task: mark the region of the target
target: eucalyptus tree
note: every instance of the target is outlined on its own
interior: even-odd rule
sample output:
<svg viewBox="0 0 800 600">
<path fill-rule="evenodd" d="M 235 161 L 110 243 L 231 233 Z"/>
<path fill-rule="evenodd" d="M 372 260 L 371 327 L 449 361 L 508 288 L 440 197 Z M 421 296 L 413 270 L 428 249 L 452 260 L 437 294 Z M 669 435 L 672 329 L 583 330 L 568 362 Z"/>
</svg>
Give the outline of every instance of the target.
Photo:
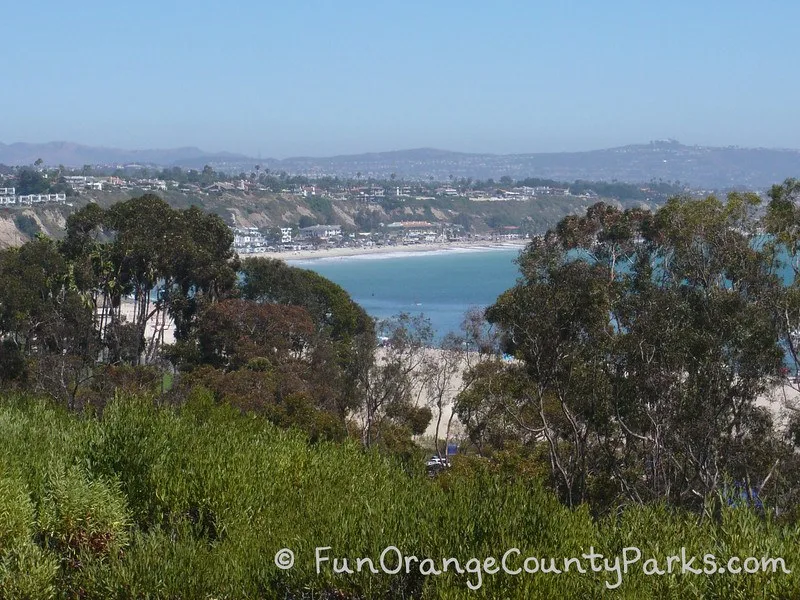
<svg viewBox="0 0 800 600">
<path fill-rule="evenodd" d="M 378 326 L 384 344 L 367 361 L 359 371 L 358 385 L 363 392 L 363 407 L 361 411 L 361 439 L 365 447 L 376 445 L 392 446 L 398 450 L 397 442 L 414 434 L 423 434 L 433 415 L 428 407 L 422 406 L 421 398 L 425 391 L 426 366 L 429 362 L 426 354 L 433 340 L 433 332 L 430 320 L 421 315 L 413 316 L 407 313 L 402 313 L 392 318 L 381 321 Z"/>
<path fill-rule="evenodd" d="M 730 194 L 725 203 L 713 197 L 700 200 L 674 198 L 654 214 L 640 210 L 621 211 L 601 203 L 590 208 L 584 216 L 570 216 L 529 246 L 519 259 L 521 279 L 486 311 L 488 319 L 502 330 L 507 350 L 518 360 L 515 364 L 485 369 L 474 387 L 483 393 L 464 394 L 457 408 L 473 439 L 487 452 L 514 443 L 526 448 L 531 457 L 544 457 L 552 483 L 569 506 L 591 500 L 607 507 L 617 502 L 666 499 L 676 504 L 699 507 L 730 478 L 758 489 L 767 482 L 780 452 L 769 413 L 755 403 L 774 383 L 783 363 L 774 308 L 782 292 L 771 249 L 753 242 L 759 198 L 750 194 Z"/>
<path fill-rule="evenodd" d="M 159 197 L 150 194 L 115 204 L 105 211 L 92 203 L 71 216 L 67 224 L 67 234 L 62 246 L 65 256 L 76 264 L 80 283 L 88 291 L 99 314 L 100 333 L 106 344 L 109 362 L 151 362 L 157 358 L 170 322 L 174 322 L 176 339 L 182 339 L 188 335 L 201 306 L 222 299 L 234 291 L 238 261 L 231 248 L 233 235 L 219 217 L 205 213 L 194 207 L 184 210 L 174 210 Z M 126 305 L 130 307 L 127 323 L 122 317 Z"/>
<path fill-rule="evenodd" d="M 0 254 L 0 330 L 0 381 L 7 384 L 11 379 L 24 383 L 33 389 L 42 392 L 71 407 L 75 406 L 77 393 L 81 385 L 92 376 L 92 371 L 99 349 L 99 339 L 93 326 L 93 313 L 90 302 L 77 286 L 73 271 L 52 240 L 40 237 L 18 248 L 3 250 Z"/>
<path fill-rule="evenodd" d="M 461 394 L 462 400 L 468 396 L 479 400 L 486 390 L 476 390 L 473 386 L 487 371 L 502 364 L 497 331 L 489 327 L 482 309 L 473 307 L 465 313 L 459 332 L 450 332 L 433 348 L 424 353 L 424 360 L 415 377 L 425 389 L 428 403 L 432 410 L 435 421 L 434 444 L 437 454 L 441 458 L 446 456 L 449 443 L 459 432 L 453 402 Z M 480 439 L 476 447 L 481 451 Z M 440 434 L 444 425 L 444 436 Z"/>
<path fill-rule="evenodd" d="M 763 222 L 767 239 L 765 246 L 773 249 L 776 264 L 781 270 L 785 286 L 785 293 L 778 298 L 776 309 L 776 319 L 780 328 L 782 345 L 785 349 L 788 360 L 788 371 L 791 376 L 783 380 L 786 387 L 785 404 L 788 414 L 787 438 L 796 449 L 800 447 L 800 403 L 798 396 L 800 389 L 800 180 L 788 179 L 782 184 L 773 186 L 768 194 L 770 199 Z M 797 503 L 797 499 L 800 495 L 800 486 L 796 480 L 778 474 L 778 478 L 787 481 L 787 502 Z"/>
<path fill-rule="evenodd" d="M 765 246 L 773 250 L 776 263 L 783 267 L 784 279 L 787 289 L 777 312 L 781 324 L 782 338 L 792 363 L 794 373 L 797 374 L 800 367 L 800 208 L 800 180 L 788 179 L 783 184 L 773 186 L 769 192 L 770 199 L 763 221 L 765 234 L 769 234 Z M 797 383 L 791 383 L 796 389 L 800 389 Z"/>
</svg>

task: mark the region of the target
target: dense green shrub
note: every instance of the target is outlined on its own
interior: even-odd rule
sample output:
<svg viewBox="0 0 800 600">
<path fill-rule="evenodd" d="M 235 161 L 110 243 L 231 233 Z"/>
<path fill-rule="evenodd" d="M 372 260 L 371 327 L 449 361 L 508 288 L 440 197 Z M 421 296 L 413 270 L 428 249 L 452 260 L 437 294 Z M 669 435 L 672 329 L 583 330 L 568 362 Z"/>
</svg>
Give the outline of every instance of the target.
<svg viewBox="0 0 800 600">
<path fill-rule="evenodd" d="M 55 576 L 58 566 L 55 557 L 49 556 L 38 546 L 34 544 L 35 511 L 27 489 L 20 478 L 0 477 L 0 597 L 5 599 L 28 598 L 48 598 L 55 595 Z"/>
<path fill-rule="evenodd" d="M 127 545 L 128 531 L 128 519 L 125 499 L 122 495 L 116 482 L 108 483 L 102 480 L 88 478 L 79 467 L 73 466 L 64 472 L 51 474 L 47 492 L 40 507 L 38 521 L 44 545 L 53 549 L 58 554 L 77 562 L 83 554 L 88 554 L 88 559 L 108 557 L 118 554 Z"/>
<path fill-rule="evenodd" d="M 798 525 L 779 525 L 747 509 L 719 505 L 716 520 L 698 523 L 696 515 L 661 506 L 631 507 L 608 518 L 594 519 L 584 506 L 570 511 L 534 479 L 516 481 L 476 463 L 433 479 L 404 468 L 395 459 L 352 443 L 309 442 L 303 433 L 278 429 L 265 419 L 216 404 L 207 392 L 198 391 L 179 409 L 159 408 L 142 399 L 117 397 L 98 418 L 80 417 L 33 399 L 9 398 L 0 401 L 0 592 L 2 598 L 528 598 L 586 598 L 606 596 L 626 598 L 795 598 L 800 592 L 797 564 Z M 419 558 L 458 558 L 464 566 L 469 558 L 500 557 L 508 548 L 519 547 L 522 557 L 578 557 L 592 548 L 608 556 L 620 556 L 626 547 L 637 546 L 645 557 L 679 554 L 682 547 L 694 555 L 783 557 L 792 574 L 643 576 L 640 568 L 632 568 L 613 595 L 604 585 L 616 575 L 605 573 L 483 574 L 481 589 L 471 592 L 465 584 L 478 581 L 475 574 L 450 572 L 437 576 L 410 574 L 333 573 L 328 562 L 317 574 L 314 561 L 316 547 L 331 547 L 330 557 L 367 557 L 375 561 L 390 544 Z M 280 571 L 272 559 L 284 547 L 293 549 L 297 562 L 292 570 Z"/>
</svg>

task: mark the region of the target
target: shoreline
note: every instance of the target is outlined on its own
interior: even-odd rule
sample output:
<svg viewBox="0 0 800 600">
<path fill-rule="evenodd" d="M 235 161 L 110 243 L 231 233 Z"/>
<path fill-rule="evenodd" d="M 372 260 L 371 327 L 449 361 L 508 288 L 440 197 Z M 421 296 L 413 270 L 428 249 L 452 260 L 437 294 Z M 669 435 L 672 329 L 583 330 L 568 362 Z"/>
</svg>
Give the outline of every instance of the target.
<svg viewBox="0 0 800 600">
<path fill-rule="evenodd" d="M 400 255 L 418 255 L 458 251 L 465 252 L 508 250 L 521 250 L 526 247 L 530 240 L 513 240 L 498 242 L 488 240 L 484 241 L 416 244 L 363 247 L 348 247 L 305 250 L 264 252 L 240 255 L 240 259 L 252 257 L 281 259 L 285 261 L 314 260 L 357 257 L 378 257 L 382 256 L 386 258 L 396 257 Z"/>
</svg>

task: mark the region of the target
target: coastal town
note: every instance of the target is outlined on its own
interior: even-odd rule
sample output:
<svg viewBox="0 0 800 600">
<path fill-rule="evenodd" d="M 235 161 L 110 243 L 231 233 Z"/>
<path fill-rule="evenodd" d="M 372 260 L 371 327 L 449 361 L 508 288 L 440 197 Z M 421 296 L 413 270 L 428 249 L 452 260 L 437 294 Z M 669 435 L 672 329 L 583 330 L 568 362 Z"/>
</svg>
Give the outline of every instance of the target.
<svg viewBox="0 0 800 600">
<path fill-rule="evenodd" d="M 58 237 L 67 215 L 76 208 L 92 202 L 101 206 L 144 194 L 156 194 L 175 206 L 197 206 L 220 215 L 234 233 L 234 250 L 243 255 L 330 251 L 359 252 L 482 244 L 520 243 L 542 232 L 566 214 L 578 214 L 599 200 L 623 207 L 655 205 L 682 188 L 656 182 L 646 185 L 576 182 L 568 183 L 532 178 L 516 181 L 506 176 L 495 179 L 450 178 L 446 181 L 403 180 L 394 175 L 382 180 L 357 174 L 355 178 L 319 177 L 271 171 L 255 164 L 249 173 L 217 170 L 208 164 L 200 170 L 130 164 L 122 165 L 85 165 L 81 168 L 52 167 L 38 160 L 28 166 L 0 167 L 0 219 L 8 221 L 6 236 L 0 230 L 0 245 L 26 239 L 37 230 Z M 32 209 L 63 208 L 62 218 L 41 219 Z"/>
<path fill-rule="evenodd" d="M 426 249 L 523 242 L 527 237 L 519 232 L 519 227 L 507 226 L 494 233 L 467 235 L 459 225 L 444 225 L 421 221 L 391 222 L 380 232 L 343 233 L 340 225 L 316 225 L 300 228 L 281 228 L 277 231 L 264 233 L 256 227 L 244 228 L 234 227 L 234 249 L 241 255 L 260 254 L 295 254 L 302 252 L 307 255 L 338 250 L 350 253 L 380 252 L 384 251 Z"/>
<path fill-rule="evenodd" d="M 597 192 L 583 184 L 579 190 L 571 190 L 568 185 L 544 180 L 542 185 L 518 185 L 508 176 L 496 182 L 491 178 L 485 181 L 464 179 L 446 184 L 437 181 L 415 182 L 398 181 L 394 178 L 362 182 L 360 174 L 356 180 L 332 178 L 319 179 L 301 175 L 291 176 L 284 172 L 277 174 L 261 171 L 258 165 L 252 173 L 229 174 L 223 171 L 216 171 L 207 165 L 202 172 L 190 169 L 185 172 L 179 168 L 165 169 L 151 174 L 151 169 L 138 165 L 111 165 L 91 167 L 87 165 L 82 171 L 99 171 L 94 175 L 64 174 L 65 168 L 61 167 L 51 175 L 45 167 L 5 168 L 5 174 L 0 169 L 0 184 L 9 184 L 24 171 L 37 173 L 49 185 L 51 181 L 66 186 L 75 193 L 90 191 L 145 191 L 160 192 L 175 191 L 206 196 L 240 192 L 247 193 L 278 193 L 299 197 L 325 197 L 335 201 L 355 200 L 365 203 L 378 203 L 389 200 L 395 200 L 400 202 L 433 200 L 437 198 L 466 199 L 477 202 L 489 202 L 528 201 L 536 198 L 573 196 L 591 201 L 600 197 Z M 636 186 L 645 198 L 659 193 L 647 186 Z M 14 187 L 0 187 L 0 197 L 14 196 Z M 66 194 L 61 193 L 58 198 L 63 200 Z"/>
</svg>

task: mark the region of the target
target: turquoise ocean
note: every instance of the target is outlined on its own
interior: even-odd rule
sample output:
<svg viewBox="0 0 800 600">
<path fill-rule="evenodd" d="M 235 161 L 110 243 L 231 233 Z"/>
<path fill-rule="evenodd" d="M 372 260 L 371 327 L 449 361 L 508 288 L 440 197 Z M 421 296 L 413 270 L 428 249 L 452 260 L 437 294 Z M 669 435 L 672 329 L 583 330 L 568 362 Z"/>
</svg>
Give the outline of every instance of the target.
<svg viewBox="0 0 800 600">
<path fill-rule="evenodd" d="M 514 285 L 518 275 L 518 268 L 514 261 L 519 254 L 520 248 L 465 249 L 412 253 L 394 253 L 286 261 L 291 265 L 312 270 L 342 286 L 372 317 L 380 320 L 405 312 L 415 315 L 421 314 L 430 319 L 437 338 L 459 330 L 466 311 L 474 307 L 484 308 L 492 304 L 500 294 Z"/>
<path fill-rule="evenodd" d="M 452 331 L 459 332 L 465 312 L 472 307 L 486 307 L 492 304 L 500 294 L 514 285 L 518 276 L 518 268 L 514 261 L 521 250 L 517 248 L 499 249 L 466 249 L 413 253 L 394 253 L 286 261 L 291 265 L 313 270 L 339 284 L 373 317 L 380 320 L 405 312 L 415 315 L 422 314 L 430 319 L 437 339 Z M 793 273 L 786 255 L 779 257 L 783 265 L 779 272 L 787 285 L 793 281 Z"/>
</svg>

